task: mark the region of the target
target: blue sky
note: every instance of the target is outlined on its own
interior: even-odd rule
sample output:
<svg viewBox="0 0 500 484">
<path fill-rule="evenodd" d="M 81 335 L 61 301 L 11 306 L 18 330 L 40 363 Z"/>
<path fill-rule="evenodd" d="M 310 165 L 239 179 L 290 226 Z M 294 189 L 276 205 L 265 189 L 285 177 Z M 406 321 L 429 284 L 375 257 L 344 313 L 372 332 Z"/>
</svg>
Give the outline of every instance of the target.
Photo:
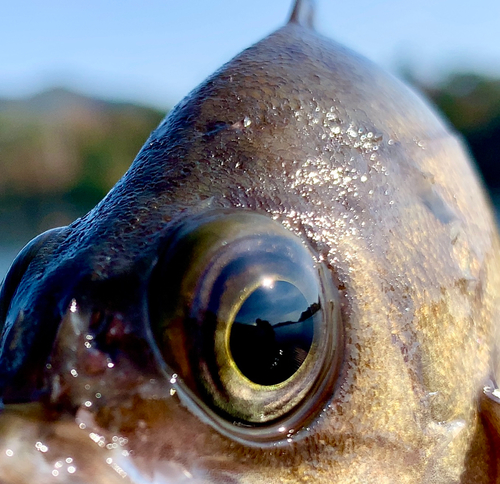
<svg viewBox="0 0 500 484">
<path fill-rule="evenodd" d="M 249 0 L 242 2 L 231 0 L 119 0 L 87 0 L 83 2 L 72 0 L 18 0 L 1 3 L 0 15 L 0 97 L 15 97 L 33 93 L 51 86 L 65 86 L 106 98 L 136 101 L 161 107 L 171 106 L 224 62 L 283 23 L 290 9 L 290 0 Z M 500 0 L 469 2 L 462 0 L 420 0 L 413 2 L 402 0 L 353 0 L 349 2 L 336 0 L 319 0 L 318 30 L 352 48 L 392 71 L 401 61 L 407 61 L 422 79 L 436 79 L 453 69 L 473 69 L 500 76 Z"/>
</svg>

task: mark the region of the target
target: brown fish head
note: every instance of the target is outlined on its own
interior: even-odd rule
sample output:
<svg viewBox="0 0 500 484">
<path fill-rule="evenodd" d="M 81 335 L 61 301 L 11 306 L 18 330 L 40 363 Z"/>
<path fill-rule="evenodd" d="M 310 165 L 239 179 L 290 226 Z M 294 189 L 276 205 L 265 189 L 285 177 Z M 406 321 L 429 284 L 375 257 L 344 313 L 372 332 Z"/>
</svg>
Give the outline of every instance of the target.
<svg viewBox="0 0 500 484">
<path fill-rule="evenodd" d="M 491 482 L 496 473 L 497 405 L 494 383 L 489 386 L 480 406 L 483 389 L 493 377 L 500 269 L 496 228 L 481 186 L 459 140 L 416 94 L 365 60 L 311 30 L 306 2 L 299 2 L 289 24 L 237 56 L 186 97 L 153 132 L 126 175 L 94 210 L 68 227 L 40 236 L 18 258 L 3 284 L 0 311 L 4 320 L 0 364 L 4 403 L 0 468 L 7 483 L 33 482 L 35 474 L 50 482 L 125 482 L 332 483 L 422 483 Z M 19 470 L 15 458 L 22 454 L 26 465 Z"/>
</svg>

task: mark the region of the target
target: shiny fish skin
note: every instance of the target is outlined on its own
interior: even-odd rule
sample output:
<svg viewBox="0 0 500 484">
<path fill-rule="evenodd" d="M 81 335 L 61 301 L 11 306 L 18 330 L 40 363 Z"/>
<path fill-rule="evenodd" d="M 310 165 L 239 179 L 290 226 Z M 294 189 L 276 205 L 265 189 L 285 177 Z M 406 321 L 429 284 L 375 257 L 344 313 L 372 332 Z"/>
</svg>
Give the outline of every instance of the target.
<svg viewBox="0 0 500 484">
<path fill-rule="evenodd" d="M 153 132 L 127 173 L 95 209 L 46 241 L 16 286 L 4 326 L 0 371 L 6 402 L 25 391 L 15 385 L 23 379 L 42 385 L 60 413 L 42 403 L 7 404 L 0 418 L 0 480 L 2 484 L 47 483 L 177 483 L 280 484 L 317 483 L 438 484 L 499 482 L 498 451 L 500 414 L 494 390 L 500 364 L 497 360 L 500 280 L 499 241 L 491 209 L 460 140 L 416 94 L 366 60 L 316 33 L 306 25 L 310 16 L 297 14 L 287 25 L 233 59 L 186 97 Z M 268 214 L 306 242 L 329 269 L 340 293 L 345 348 L 339 376 L 331 398 L 311 426 L 275 448 L 246 445 L 221 435 L 178 385 L 177 377 L 162 364 L 149 329 L 147 289 L 149 278 L 166 235 L 181 220 L 210 210 L 238 208 Z M 119 353 L 112 359 L 84 345 L 94 304 L 110 312 Z"/>
</svg>

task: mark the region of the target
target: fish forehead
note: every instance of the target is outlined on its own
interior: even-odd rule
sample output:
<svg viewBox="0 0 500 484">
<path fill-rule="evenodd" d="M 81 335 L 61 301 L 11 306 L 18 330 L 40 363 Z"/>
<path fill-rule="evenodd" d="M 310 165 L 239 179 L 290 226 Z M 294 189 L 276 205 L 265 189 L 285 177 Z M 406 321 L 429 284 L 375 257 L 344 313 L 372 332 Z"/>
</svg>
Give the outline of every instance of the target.
<svg viewBox="0 0 500 484">
<path fill-rule="evenodd" d="M 414 147 L 422 139 L 445 138 L 449 136 L 441 122 L 430 115 L 427 107 L 405 87 L 370 64 L 342 47 L 299 26 L 290 24 L 235 58 L 181 102 L 152 135 L 124 178 L 102 203 L 83 221 L 99 226 L 113 224 L 122 232 L 135 219 L 144 220 L 143 212 L 147 215 L 146 227 L 168 220 L 183 209 L 203 209 L 208 203 L 290 213 L 308 211 L 338 219 L 342 205 L 362 205 L 366 186 L 359 182 L 391 165 L 399 174 L 409 158 L 420 155 Z M 384 204 L 386 199 L 377 195 L 368 202 Z M 391 152 L 377 156 L 392 144 Z M 382 177 L 379 184 L 393 185 Z M 357 190 L 346 190 L 349 181 Z"/>
<path fill-rule="evenodd" d="M 143 443 L 132 441 L 141 458 L 148 458 L 153 440 L 158 449 L 153 458 L 183 462 L 190 461 L 214 473 L 203 482 L 303 482 L 307 477 L 317 482 L 428 482 L 454 482 L 461 476 L 463 459 L 476 426 L 475 394 L 488 373 L 491 347 L 491 321 L 498 312 L 495 303 L 498 270 L 496 234 L 489 210 L 460 144 L 413 94 L 369 64 L 336 45 L 291 24 L 236 58 L 184 100 L 152 135 L 125 177 L 95 210 L 72 226 L 71 246 L 60 255 L 91 258 L 86 267 L 106 279 L 131 269 L 144 246 L 137 243 L 140 237 L 162 232 L 172 221 L 214 208 L 241 208 L 264 212 L 281 222 L 311 246 L 318 259 L 329 265 L 340 290 L 345 337 L 344 363 L 333 399 L 307 438 L 280 450 L 248 449 L 226 441 L 180 406 L 168 407 L 178 421 L 166 432 L 165 421 L 138 407 L 159 429 Z M 388 476 L 387 462 L 396 464 Z M 177 456 L 180 448 L 187 453 L 182 459 Z"/>
</svg>

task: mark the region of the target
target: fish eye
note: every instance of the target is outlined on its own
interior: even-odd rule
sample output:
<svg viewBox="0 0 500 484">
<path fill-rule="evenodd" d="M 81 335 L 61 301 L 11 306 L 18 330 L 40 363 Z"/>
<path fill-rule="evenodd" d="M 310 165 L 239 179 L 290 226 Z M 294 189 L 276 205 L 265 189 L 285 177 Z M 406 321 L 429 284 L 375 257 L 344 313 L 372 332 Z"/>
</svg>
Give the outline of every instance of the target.
<svg viewBox="0 0 500 484">
<path fill-rule="evenodd" d="M 163 359 L 180 380 L 193 402 L 224 432 L 245 440 L 267 442 L 283 438 L 283 428 L 299 428 L 312 420 L 332 395 L 340 360 L 342 331 L 337 293 L 325 267 L 314 259 L 313 255 L 300 239 L 276 221 L 257 213 L 233 210 L 211 212 L 186 220 L 173 231 L 155 268 L 150 285 L 150 314 L 153 334 Z"/>
</svg>

